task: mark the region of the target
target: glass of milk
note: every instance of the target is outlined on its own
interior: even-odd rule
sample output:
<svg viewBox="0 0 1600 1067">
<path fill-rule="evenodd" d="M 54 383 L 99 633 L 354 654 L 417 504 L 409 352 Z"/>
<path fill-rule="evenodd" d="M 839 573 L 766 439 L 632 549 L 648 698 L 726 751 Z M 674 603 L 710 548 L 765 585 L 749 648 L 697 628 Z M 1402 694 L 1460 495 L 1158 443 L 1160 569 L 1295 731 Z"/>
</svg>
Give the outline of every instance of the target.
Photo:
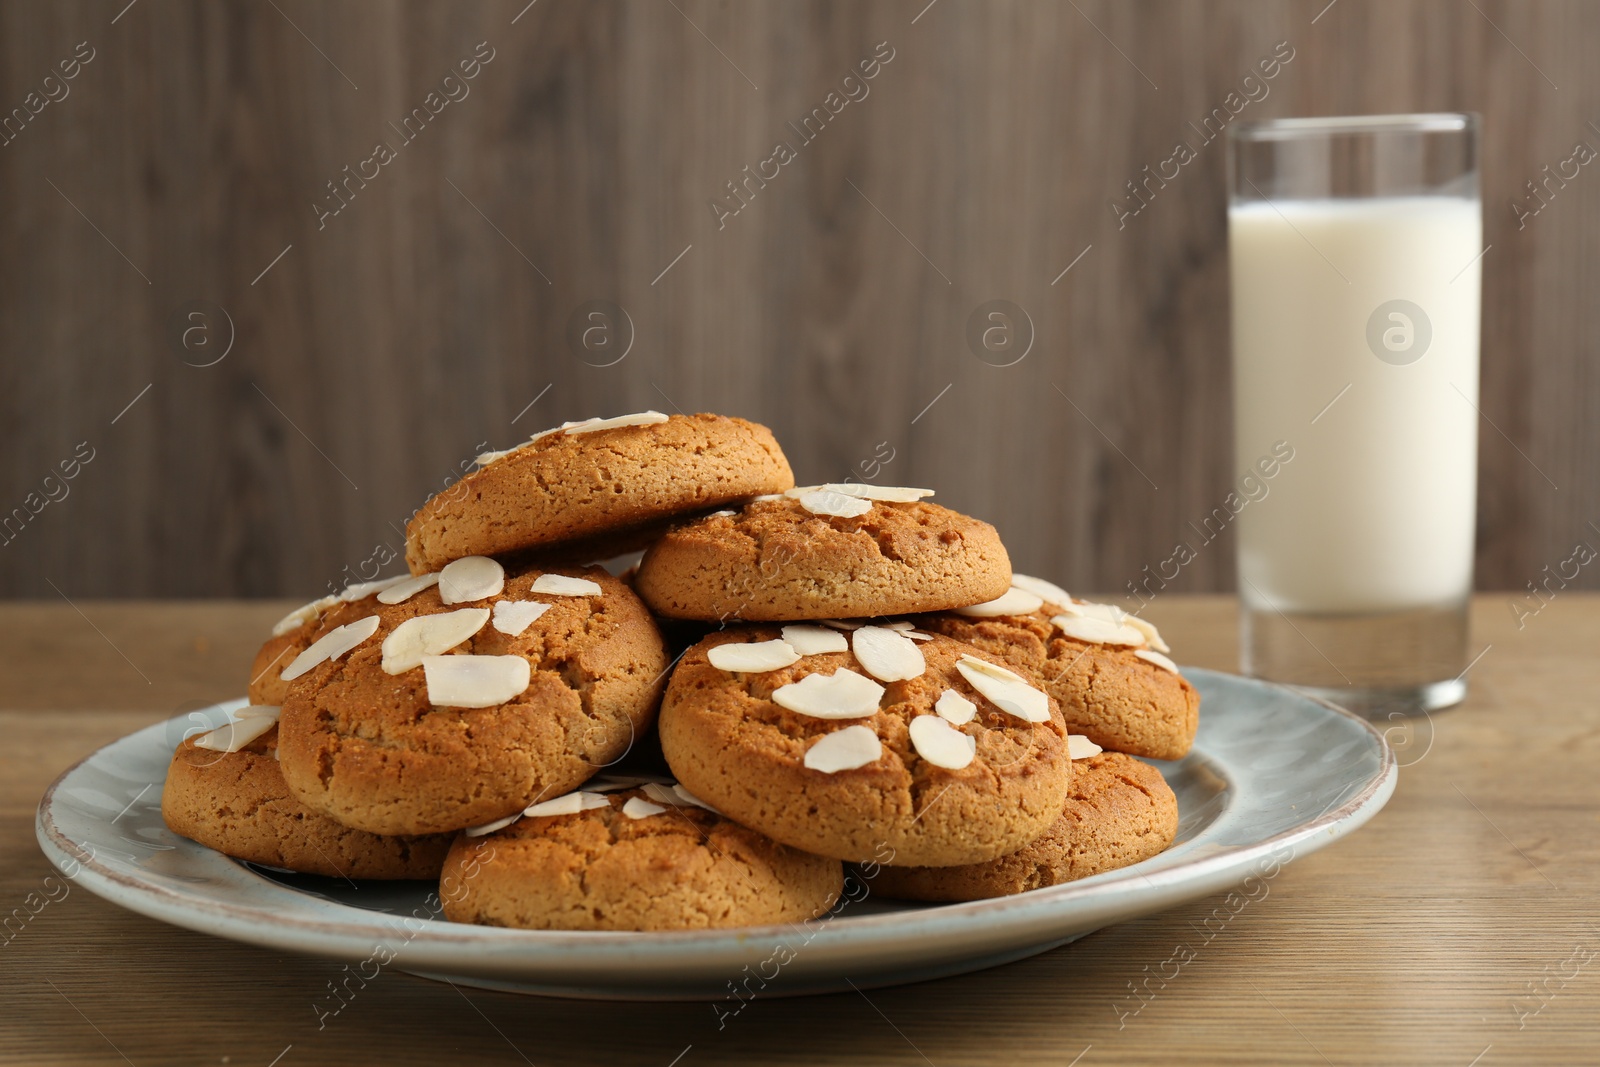
<svg viewBox="0 0 1600 1067">
<path fill-rule="evenodd" d="M 1242 121 L 1230 127 L 1229 232 L 1232 295 L 1235 455 L 1245 499 L 1236 516 L 1244 673 L 1303 687 L 1371 718 L 1424 712 L 1458 703 L 1466 694 L 1467 608 L 1473 572 L 1479 375 L 1480 265 L 1484 251 L 1475 116 L 1463 113 Z"/>
</svg>

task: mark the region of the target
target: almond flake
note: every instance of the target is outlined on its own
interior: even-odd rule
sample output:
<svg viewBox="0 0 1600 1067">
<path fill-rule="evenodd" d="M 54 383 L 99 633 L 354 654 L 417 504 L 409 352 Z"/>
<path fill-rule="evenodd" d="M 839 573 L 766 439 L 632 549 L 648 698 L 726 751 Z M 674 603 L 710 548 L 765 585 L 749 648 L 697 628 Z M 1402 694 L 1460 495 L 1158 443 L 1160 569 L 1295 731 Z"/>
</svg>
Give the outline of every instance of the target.
<svg viewBox="0 0 1600 1067">
<path fill-rule="evenodd" d="M 535 621 L 548 611 L 551 605 L 534 601 L 497 601 L 493 607 L 493 625 L 496 630 L 510 636 L 519 636 Z"/>
<path fill-rule="evenodd" d="M 522 816 L 535 817 L 576 814 L 582 811 L 611 806 L 608 797 L 592 792 L 576 791 L 545 801 L 531 805 L 522 812 Z"/>
<path fill-rule="evenodd" d="M 860 768 L 878 760 L 883 752 L 881 742 L 873 730 L 863 724 L 844 728 L 822 736 L 807 749 L 803 761 L 805 768 L 829 774 Z"/>
<path fill-rule="evenodd" d="M 736 515 L 735 510 L 723 509 L 711 513 L 710 517 L 731 517 Z"/>
<path fill-rule="evenodd" d="M 785 641 L 780 639 L 761 642 L 732 642 L 715 646 L 708 653 L 708 659 L 712 666 L 724 671 L 740 673 L 762 673 L 791 665 L 800 659 L 800 654 Z"/>
<path fill-rule="evenodd" d="M 882 627 L 868 625 L 855 630 L 852 635 L 852 650 L 856 658 L 869 674 L 882 681 L 891 682 L 916 678 L 925 672 L 926 665 L 922 652 L 914 642 L 893 630 Z"/>
<path fill-rule="evenodd" d="M 527 659 L 516 655 L 437 655 L 422 657 L 429 703 L 439 707 L 485 708 L 505 704 L 526 690 L 531 680 L 531 668 Z"/>
<path fill-rule="evenodd" d="M 692 795 L 680 784 L 669 785 L 651 781 L 643 785 L 640 790 L 653 800 L 669 806 L 681 807 L 694 806 L 715 813 L 715 809 Z"/>
<path fill-rule="evenodd" d="M 751 502 L 763 502 L 784 499 L 786 494 L 782 493 L 772 493 L 759 495 L 751 498 Z"/>
<path fill-rule="evenodd" d="M 780 706 L 797 713 L 824 719 L 862 718 L 875 714 L 885 687 L 847 668 L 840 668 L 830 676 L 817 673 L 807 675 L 798 682 L 781 686 L 772 693 L 771 699 Z"/>
<path fill-rule="evenodd" d="M 977 705 L 956 690 L 946 690 L 935 703 L 934 710 L 942 718 L 955 725 L 963 725 L 976 717 Z"/>
<path fill-rule="evenodd" d="M 337 596 L 325 596 L 296 608 L 281 619 L 273 627 L 271 633 L 274 637 L 282 635 L 320 617 L 326 610 L 339 602 Z"/>
<path fill-rule="evenodd" d="M 388 605 L 402 603 L 417 593 L 436 585 L 439 580 L 439 575 L 436 571 L 431 573 L 415 576 L 380 591 L 377 597 L 379 602 Z"/>
<path fill-rule="evenodd" d="M 271 729 L 278 721 L 281 708 L 277 706 L 253 705 L 234 711 L 228 723 L 196 738 L 195 745 L 209 750 L 226 753 L 235 753 Z"/>
<path fill-rule="evenodd" d="M 1158 652 L 1167 653 L 1171 650 L 1162 639 L 1156 627 L 1147 621 L 1135 615 L 1128 614 L 1123 620 L 1124 624 L 1132 627 L 1144 635 L 1147 643 Z"/>
<path fill-rule="evenodd" d="M 666 811 L 666 807 L 649 802 L 640 798 L 634 797 L 627 800 L 622 809 L 622 813 L 631 819 L 637 820 L 660 814 Z"/>
<path fill-rule="evenodd" d="M 1048 696 L 1030 685 L 1018 675 L 1004 668 L 970 655 L 963 655 L 957 666 L 958 671 L 978 692 L 1002 711 L 1029 722 L 1045 722 L 1050 720 Z"/>
<path fill-rule="evenodd" d="M 1092 616 L 1057 615 L 1051 621 L 1066 637 L 1085 643 L 1132 647 L 1145 645 L 1145 637 L 1140 631 L 1131 626 L 1112 622 Z"/>
<path fill-rule="evenodd" d="M 1076 734 L 1069 734 L 1068 739 L 1068 753 L 1071 760 L 1084 759 L 1099 754 L 1103 751 L 1102 747 L 1090 740 L 1086 735 Z"/>
<path fill-rule="evenodd" d="M 508 826 L 522 818 L 524 813 L 519 811 L 501 819 L 483 825 L 467 828 L 462 832 L 468 837 L 479 837 L 495 832 Z"/>
<path fill-rule="evenodd" d="M 1157 651 L 1142 648 L 1136 650 L 1134 654 L 1137 658 L 1144 660 L 1172 673 L 1179 674 L 1176 664 L 1168 657 Z"/>
<path fill-rule="evenodd" d="M 481 469 L 499 460 L 517 450 L 517 448 L 502 450 L 490 451 L 479 454 L 474 458 L 473 463 Z"/>
<path fill-rule="evenodd" d="M 787 625 L 782 627 L 782 638 L 801 656 L 844 651 L 848 650 L 848 643 L 845 637 L 834 629 L 819 625 Z"/>
<path fill-rule="evenodd" d="M 481 600 L 499 594 L 503 590 L 505 573 L 501 564 L 491 558 L 483 556 L 466 556 L 447 564 L 439 573 L 439 587 L 442 602 L 447 605 Z"/>
<path fill-rule="evenodd" d="M 1041 597 L 1022 588 L 1012 587 L 1005 594 L 991 601 L 955 609 L 955 613 L 966 616 L 982 618 L 1004 616 L 1026 615 L 1038 610 L 1043 602 Z"/>
<path fill-rule="evenodd" d="M 337 627 L 325 634 L 297 656 L 281 673 L 281 678 L 286 681 L 299 677 L 326 660 L 336 660 L 369 638 L 377 631 L 379 624 L 378 616 L 372 615 L 359 620 Z"/>
<path fill-rule="evenodd" d="M 906 631 L 914 629 L 914 624 L 908 620 L 890 620 L 880 624 L 883 628 L 898 631 Z"/>
<path fill-rule="evenodd" d="M 814 491 L 829 492 L 847 496 L 876 501 L 908 503 L 934 496 L 934 490 L 916 488 L 880 486 L 861 483 L 829 483 L 824 485 L 801 487 L 789 490 L 785 495 L 796 499 Z"/>
<path fill-rule="evenodd" d="M 370 581 L 352 584 L 348 586 L 339 594 L 338 599 L 342 602 L 353 602 L 382 591 L 411 579 L 411 575 L 407 573 Z"/>
<path fill-rule="evenodd" d="M 403 622 L 386 637 L 382 645 L 382 668 L 387 674 L 397 675 L 421 665 L 424 657 L 437 656 L 465 642 L 479 631 L 490 618 L 490 608 L 464 608 L 455 611 L 416 617 Z"/>
<path fill-rule="evenodd" d="M 1075 603 L 1076 610 L 1068 614 L 1087 616 L 1091 618 L 1097 618 L 1120 626 L 1128 618 L 1128 614 L 1116 605 L 1088 602 Z"/>
<path fill-rule="evenodd" d="M 850 518 L 861 516 L 872 510 L 872 501 L 824 489 L 817 489 L 804 492 L 798 496 L 798 503 L 806 510 L 814 515 Z"/>
<path fill-rule="evenodd" d="M 975 757 L 975 739 L 965 734 L 938 715 L 919 715 L 911 720 L 908 729 L 913 746 L 921 758 L 939 767 L 959 771 L 969 765 Z"/>
<path fill-rule="evenodd" d="M 851 631 L 859 628 L 863 623 L 857 621 L 826 619 L 824 620 L 818 620 L 818 624 L 827 627 L 838 630 Z"/>
<path fill-rule="evenodd" d="M 541 574 L 532 584 L 530 592 L 549 595 L 574 596 L 603 596 L 604 589 L 597 583 L 588 579 L 578 578 L 557 574 Z"/>
<path fill-rule="evenodd" d="M 904 636 L 914 641 L 922 642 L 932 640 L 934 635 L 913 630 L 902 631 Z"/>
<path fill-rule="evenodd" d="M 594 418 L 575 423 L 564 424 L 562 428 L 566 434 L 573 435 L 587 433 L 614 428 L 659 424 L 669 421 L 669 416 L 657 411 L 651 410 L 645 412 L 609 418 Z"/>
<path fill-rule="evenodd" d="M 1051 582 L 1024 574 L 1013 573 L 1012 586 L 1030 592 L 1052 604 L 1064 608 L 1073 603 L 1072 597 L 1065 590 Z"/>
<path fill-rule="evenodd" d="M 710 805 L 699 799 L 687 790 L 680 782 L 673 785 L 673 791 L 683 804 L 698 807 L 716 814 L 720 814 Z"/>
</svg>

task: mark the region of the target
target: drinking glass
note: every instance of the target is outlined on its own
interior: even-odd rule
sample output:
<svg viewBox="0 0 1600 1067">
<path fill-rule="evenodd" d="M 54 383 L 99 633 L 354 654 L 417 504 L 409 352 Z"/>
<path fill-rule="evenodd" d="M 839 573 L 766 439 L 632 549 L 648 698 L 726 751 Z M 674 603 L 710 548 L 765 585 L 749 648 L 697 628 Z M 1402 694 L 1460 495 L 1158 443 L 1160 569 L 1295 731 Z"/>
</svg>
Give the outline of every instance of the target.
<svg viewBox="0 0 1600 1067">
<path fill-rule="evenodd" d="M 1244 491 L 1236 516 L 1243 672 L 1303 687 L 1369 717 L 1425 712 L 1457 703 L 1466 695 L 1467 611 L 1473 571 L 1479 374 L 1480 263 L 1483 253 L 1476 115 L 1417 114 L 1248 121 L 1230 127 L 1229 161 L 1235 458 Z"/>
</svg>

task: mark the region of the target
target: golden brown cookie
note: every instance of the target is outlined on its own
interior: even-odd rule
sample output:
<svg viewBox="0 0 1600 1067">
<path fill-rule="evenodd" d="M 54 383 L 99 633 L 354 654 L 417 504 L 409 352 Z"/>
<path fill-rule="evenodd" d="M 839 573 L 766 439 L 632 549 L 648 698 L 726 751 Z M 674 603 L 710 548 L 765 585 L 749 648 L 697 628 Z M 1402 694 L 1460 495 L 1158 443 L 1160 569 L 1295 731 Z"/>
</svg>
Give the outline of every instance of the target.
<svg viewBox="0 0 1600 1067">
<path fill-rule="evenodd" d="M 569 814 L 524 817 L 485 836 L 459 836 L 444 866 L 440 892 L 445 916 L 451 921 L 530 929 L 637 931 L 689 930 L 800 922 L 826 913 L 843 889 L 841 862 L 790 849 L 711 811 L 632 789 L 611 794 L 581 794 L 597 805 Z"/>
<path fill-rule="evenodd" d="M 1011 563 L 995 529 L 988 524 L 925 501 L 859 500 L 867 509 L 854 516 L 817 514 L 807 508 L 807 496 L 752 501 L 736 512 L 715 514 L 675 527 L 651 547 L 641 563 L 636 588 L 657 614 L 682 619 L 776 621 L 880 616 L 941 610 L 989 600 L 1009 588 Z"/>
<path fill-rule="evenodd" d="M 372 601 L 369 615 L 323 634 L 306 654 L 350 628 L 376 627 L 341 657 L 317 664 L 288 687 L 280 723 L 282 771 L 290 789 L 306 806 L 350 826 L 387 835 L 451 831 L 509 815 L 543 795 L 566 792 L 624 753 L 653 717 L 668 661 L 658 632 L 643 604 L 625 584 L 599 568 L 503 572 L 503 588 L 494 590 L 495 561 L 475 557 L 447 566 L 437 583 L 393 604 Z M 452 589 L 458 602 L 445 604 L 442 591 Z"/>
<path fill-rule="evenodd" d="M 162 816 L 171 831 L 235 858 L 305 873 L 352 879 L 431 879 L 438 876 L 454 837 L 453 833 L 417 837 L 381 836 L 349 828 L 305 808 L 289 792 L 274 756 L 278 734 L 275 726 L 234 753 L 215 751 L 197 746 L 200 737 L 187 738 L 175 752 L 162 793 Z"/>
<path fill-rule="evenodd" d="M 795 848 L 847 860 L 940 866 L 979 862 L 1012 852 L 1045 831 L 1059 815 L 1070 777 L 1065 728 L 1056 702 L 972 647 L 936 635 L 919 642 L 875 626 L 848 632 L 849 650 L 807 652 L 786 666 L 753 670 L 812 647 L 825 647 L 821 627 L 741 627 L 711 635 L 687 652 L 670 678 L 658 729 L 666 761 L 685 788 L 728 816 Z"/>
<path fill-rule="evenodd" d="M 656 526 L 673 517 L 792 487 L 794 475 L 768 428 L 742 419 L 709 414 L 660 416 L 660 422 L 589 429 L 597 420 L 547 431 L 514 450 L 479 457 L 483 465 L 425 502 L 408 524 L 406 557 L 413 574 L 436 570 L 451 560 L 470 555 L 497 555 L 605 535 L 610 545 L 605 554 L 627 551 L 620 533 Z"/>
<path fill-rule="evenodd" d="M 1132 865 L 1165 851 L 1175 838 L 1179 821 L 1176 797 L 1157 769 L 1125 754 L 1108 751 L 1074 762 L 1070 793 L 1060 818 L 1039 838 L 1015 853 L 988 862 L 956 867 L 878 867 L 868 881 L 872 893 L 892 898 L 928 901 L 968 901 L 1010 895 Z"/>
<path fill-rule="evenodd" d="M 923 617 L 918 623 L 927 629 L 973 645 L 998 657 L 1023 674 L 1034 677 L 1060 704 L 1069 732 L 1082 734 L 1106 749 L 1162 760 L 1180 759 L 1189 752 L 1198 726 L 1199 694 L 1160 650 L 1160 637 L 1148 623 L 1121 615 L 1113 607 L 1074 600 L 1066 607 L 1036 595 L 1020 597 L 1014 607 L 1033 609 L 1020 614 L 979 617 L 947 612 Z"/>
</svg>

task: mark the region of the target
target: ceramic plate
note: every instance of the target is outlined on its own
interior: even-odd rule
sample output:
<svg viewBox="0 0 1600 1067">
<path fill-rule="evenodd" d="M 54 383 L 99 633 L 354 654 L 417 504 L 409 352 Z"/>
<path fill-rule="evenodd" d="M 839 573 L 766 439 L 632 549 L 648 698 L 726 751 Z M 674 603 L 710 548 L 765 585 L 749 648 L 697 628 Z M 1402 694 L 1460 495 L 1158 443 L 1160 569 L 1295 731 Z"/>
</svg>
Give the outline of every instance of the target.
<svg viewBox="0 0 1600 1067">
<path fill-rule="evenodd" d="M 94 893 L 134 911 L 179 926 L 261 946 L 339 959 L 367 968 L 387 966 L 479 986 L 550 995 L 639 999 L 718 999 L 729 995 L 731 981 L 771 997 L 918 981 L 981 969 L 1039 953 L 1100 928 L 1228 889 L 1253 876 L 1267 880 L 1292 859 L 1330 844 L 1371 819 L 1392 794 L 1398 775 L 1393 753 L 1373 726 L 1341 710 L 1281 686 L 1205 670 L 1187 669 L 1203 698 L 1199 735 L 1188 758 L 1158 765 L 1178 797 L 1181 825 L 1173 848 L 1136 866 L 1008 898 L 960 904 L 912 905 L 877 900 L 866 882 L 854 881 L 833 913 L 811 923 L 705 932 L 639 933 L 525 931 L 454 924 L 438 918 L 437 886 L 427 883 L 359 883 L 282 873 L 243 864 L 170 833 L 160 817 L 159 796 L 171 753 L 186 731 L 221 724 L 240 700 L 157 724 L 108 745 L 63 774 L 44 795 L 37 816 L 37 837 L 50 861 Z"/>
</svg>

